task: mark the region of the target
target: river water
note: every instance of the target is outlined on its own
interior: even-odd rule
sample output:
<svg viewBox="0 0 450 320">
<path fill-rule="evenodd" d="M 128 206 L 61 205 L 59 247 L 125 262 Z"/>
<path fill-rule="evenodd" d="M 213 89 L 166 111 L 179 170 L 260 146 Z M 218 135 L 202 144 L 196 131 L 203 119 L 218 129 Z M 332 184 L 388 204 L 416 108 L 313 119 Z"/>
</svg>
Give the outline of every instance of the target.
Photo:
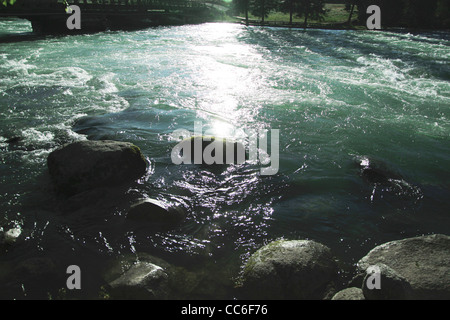
<svg viewBox="0 0 450 320">
<path fill-rule="evenodd" d="M 108 32 L 78 36 L 30 37 L 30 24 L 23 20 L 1 20 L 0 34 L 5 40 L 0 45 L 0 225 L 4 231 L 16 227 L 23 232 L 16 244 L 0 254 L 0 294 L 2 298 L 56 298 L 66 286 L 66 267 L 72 264 L 80 265 L 84 288 L 75 294 L 82 298 L 95 298 L 104 282 L 102 275 L 109 262 L 117 257 L 147 253 L 197 274 L 199 281 L 188 298 L 233 298 L 232 282 L 238 275 L 242 264 L 252 252 L 273 239 L 312 239 L 329 246 L 341 263 L 343 283 L 351 277 L 353 265 L 373 247 L 387 241 L 431 233 L 450 233 L 450 34 L 441 32 L 421 33 L 283 29 L 251 27 L 221 23 L 155 28 L 130 32 Z M 48 177 L 46 160 L 49 153 L 65 143 L 85 139 L 107 139 L 132 142 L 141 148 L 149 163 L 149 175 L 126 190 L 91 195 L 99 202 L 88 208 L 72 199 L 69 206 L 56 197 Z M 244 132 L 279 129 L 279 169 L 276 175 L 261 175 L 262 163 L 250 163 L 213 170 L 203 166 L 173 164 L 170 154 L 175 143 L 170 134 L 177 129 L 194 131 L 194 121 L 201 121 L 203 128 L 217 135 L 239 139 Z M 129 225 L 125 218 L 130 199 L 150 197 L 177 203 L 185 208 L 187 216 L 182 225 L 157 231 L 149 225 Z M 370 162 L 382 170 L 389 183 L 376 183 L 361 176 L 361 165 Z M 21 137 L 20 141 L 7 143 L 12 137 Z"/>
</svg>

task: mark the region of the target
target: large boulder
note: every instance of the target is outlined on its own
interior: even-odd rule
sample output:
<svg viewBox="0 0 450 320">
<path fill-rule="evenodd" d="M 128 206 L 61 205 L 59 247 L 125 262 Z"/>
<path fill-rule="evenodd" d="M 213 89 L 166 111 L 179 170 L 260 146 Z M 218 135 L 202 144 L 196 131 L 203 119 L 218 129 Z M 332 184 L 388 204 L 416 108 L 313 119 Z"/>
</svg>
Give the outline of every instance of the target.
<svg viewBox="0 0 450 320">
<path fill-rule="evenodd" d="M 359 273 L 365 273 L 367 269 L 371 266 L 383 264 L 394 270 L 397 275 L 402 277 L 411 285 L 410 299 L 450 299 L 450 236 L 437 234 L 435 235 L 422 236 L 389 242 L 376 247 L 357 263 Z M 383 287 L 383 277 L 381 280 L 381 287 Z"/>
<path fill-rule="evenodd" d="M 249 258 L 244 268 L 242 276 L 242 292 L 245 298 L 254 299 L 330 299 L 334 293 L 335 282 L 338 272 L 337 265 L 333 257 L 329 248 L 319 243 L 309 240 L 279 240 L 270 243 L 257 251 Z"/>
<path fill-rule="evenodd" d="M 362 291 L 366 300 L 404 300 L 411 299 L 412 291 L 411 286 L 405 278 L 389 267 L 381 263 L 378 263 L 367 268 L 362 287 Z"/>
<path fill-rule="evenodd" d="M 49 154 L 47 162 L 50 175 L 59 192 L 67 194 L 75 194 L 85 190 L 104 186 L 119 185 L 137 179 L 146 173 L 147 163 L 139 148 L 131 143 L 105 140 L 100 141 L 79 141 L 65 145 Z"/>
</svg>

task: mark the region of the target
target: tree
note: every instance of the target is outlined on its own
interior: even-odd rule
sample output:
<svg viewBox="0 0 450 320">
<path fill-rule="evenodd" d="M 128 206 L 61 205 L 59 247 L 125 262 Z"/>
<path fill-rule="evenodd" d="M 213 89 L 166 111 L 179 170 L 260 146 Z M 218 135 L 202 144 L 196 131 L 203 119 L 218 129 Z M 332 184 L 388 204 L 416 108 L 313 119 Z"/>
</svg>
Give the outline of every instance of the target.
<svg viewBox="0 0 450 320">
<path fill-rule="evenodd" d="M 296 7 L 296 13 L 298 17 L 304 17 L 304 27 L 306 28 L 307 27 L 308 19 L 312 19 L 319 20 L 323 18 L 323 16 L 326 12 L 324 8 L 325 2 L 324 4 L 324 0 L 296 0 L 298 1 L 298 5 Z"/>
<path fill-rule="evenodd" d="M 294 14 L 298 18 L 304 17 L 304 24 L 306 28 L 308 19 L 316 19 L 318 20 L 322 18 L 325 13 L 324 4 L 325 6 L 325 0 L 283 0 L 280 5 L 280 10 L 285 13 L 289 13 L 290 17 L 290 24 L 292 24 L 292 19 Z"/>
<path fill-rule="evenodd" d="M 408 2 L 408 0 L 371 0 L 359 0 L 357 4 L 358 10 L 358 15 L 359 21 L 363 22 L 367 20 L 367 8 L 371 5 L 376 5 L 380 7 L 382 16 L 381 21 L 383 26 L 385 27 L 400 26 L 401 22 L 404 17 L 405 2 Z"/>
<path fill-rule="evenodd" d="M 280 4 L 280 11 L 284 13 L 289 13 L 290 18 L 289 20 L 289 24 L 292 24 L 293 17 L 294 11 L 294 5 L 295 5 L 297 1 L 295 0 L 282 0 Z"/>
<path fill-rule="evenodd" d="M 349 15 L 347 23 L 349 27 L 350 26 L 351 26 L 352 17 L 354 12 L 355 8 L 360 1 L 358 0 L 347 0 L 346 3 L 346 10 L 349 11 Z"/>
<path fill-rule="evenodd" d="M 419 27 L 424 28 L 429 27 L 433 27 L 437 25 L 437 21 L 436 10 L 437 10 L 438 0 L 411 0 L 406 2 L 405 11 L 405 17 L 407 25 L 413 27 Z"/>
<path fill-rule="evenodd" d="M 325 0 L 309 0 L 310 4 L 308 12 L 309 18 L 316 20 L 323 20 L 323 16 L 326 14 L 325 5 Z"/>
<path fill-rule="evenodd" d="M 247 26 L 249 23 L 249 19 L 248 15 L 249 9 L 249 0 L 233 0 L 233 4 L 234 10 L 240 14 L 240 13 L 244 13 L 245 14 L 246 24 Z"/>
<path fill-rule="evenodd" d="M 440 27 L 448 29 L 450 28 L 450 2 L 447 0 L 438 0 L 438 2 L 436 12 L 436 17 L 438 21 Z"/>
<path fill-rule="evenodd" d="M 267 18 L 270 12 L 278 8 L 278 0 L 249 0 L 249 9 L 252 14 L 256 16 L 261 17 L 261 21 L 264 23 L 265 18 Z"/>
<path fill-rule="evenodd" d="M 2 6 L 7 6 L 9 2 L 10 5 L 15 5 L 13 4 L 17 1 L 15 0 L 8 0 L 10 1 L 6 0 L 4 0 L 0 2 L 4 5 Z"/>
</svg>

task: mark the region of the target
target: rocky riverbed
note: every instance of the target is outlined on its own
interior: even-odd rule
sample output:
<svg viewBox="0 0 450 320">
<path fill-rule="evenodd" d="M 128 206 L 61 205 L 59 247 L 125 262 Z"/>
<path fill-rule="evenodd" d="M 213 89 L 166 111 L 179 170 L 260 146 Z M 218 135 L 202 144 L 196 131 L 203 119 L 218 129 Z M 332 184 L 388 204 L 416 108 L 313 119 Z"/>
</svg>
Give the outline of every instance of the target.
<svg viewBox="0 0 450 320">
<path fill-rule="evenodd" d="M 242 266 L 235 267 L 241 271 L 231 275 L 226 273 L 220 274 L 222 286 L 238 299 L 343 300 L 355 300 L 450 299 L 450 236 L 441 234 L 432 234 L 388 242 L 374 248 L 359 260 L 354 269 L 354 277 L 348 284 L 342 285 L 339 280 L 340 271 L 340 259 L 326 246 L 311 239 L 282 239 L 271 242 L 252 253 Z M 48 169 L 62 208 L 70 212 L 93 212 L 104 190 L 116 190 L 117 195 L 134 180 L 139 179 L 147 174 L 147 162 L 139 148 L 129 143 L 110 141 L 81 141 L 66 145 L 52 152 L 48 158 Z M 190 270 L 170 263 L 160 257 L 137 251 L 133 254 L 115 257 L 102 272 L 99 298 L 116 299 L 182 299 L 200 292 L 206 292 L 211 275 L 206 275 L 203 270 Z M 131 199 L 126 218 L 129 223 L 146 223 L 159 231 L 182 222 L 186 214 L 182 208 L 153 199 Z M 20 262 L 17 266 L 0 265 L 0 277 L 5 280 L 9 275 L 24 271 L 31 276 L 38 276 L 55 268 L 55 263 L 48 256 Z M 17 227 L 0 230 L 0 247 L 3 254 L 11 250 L 18 250 L 27 236 L 27 231 Z"/>
</svg>

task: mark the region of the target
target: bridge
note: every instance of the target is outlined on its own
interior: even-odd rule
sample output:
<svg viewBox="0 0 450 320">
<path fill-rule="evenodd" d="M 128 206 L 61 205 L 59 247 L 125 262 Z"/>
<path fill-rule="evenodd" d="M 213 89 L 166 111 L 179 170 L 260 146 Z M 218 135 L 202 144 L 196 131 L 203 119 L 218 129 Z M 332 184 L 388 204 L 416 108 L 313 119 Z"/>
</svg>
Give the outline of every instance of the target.
<svg viewBox="0 0 450 320">
<path fill-rule="evenodd" d="M 125 29 L 136 29 L 160 25 L 176 25 L 190 23 L 199 23 L 207 21 L 210 16 L 210 9 L 203 1 L 199 0 L 67 0 L 67 2 L 63 0 L 18 0 L 11 6 L 8 1 L 7 7 L 0 3 L 0 17 L 17 17 L 26 19 L 30 21 L 35 32 L 40 33 L 70 33 Z M 81 30 L 68 30 L 66 22 L 70 15 L 66 11 L 67 5 L 77 5 L 81 11 Z"/>
</svg>

